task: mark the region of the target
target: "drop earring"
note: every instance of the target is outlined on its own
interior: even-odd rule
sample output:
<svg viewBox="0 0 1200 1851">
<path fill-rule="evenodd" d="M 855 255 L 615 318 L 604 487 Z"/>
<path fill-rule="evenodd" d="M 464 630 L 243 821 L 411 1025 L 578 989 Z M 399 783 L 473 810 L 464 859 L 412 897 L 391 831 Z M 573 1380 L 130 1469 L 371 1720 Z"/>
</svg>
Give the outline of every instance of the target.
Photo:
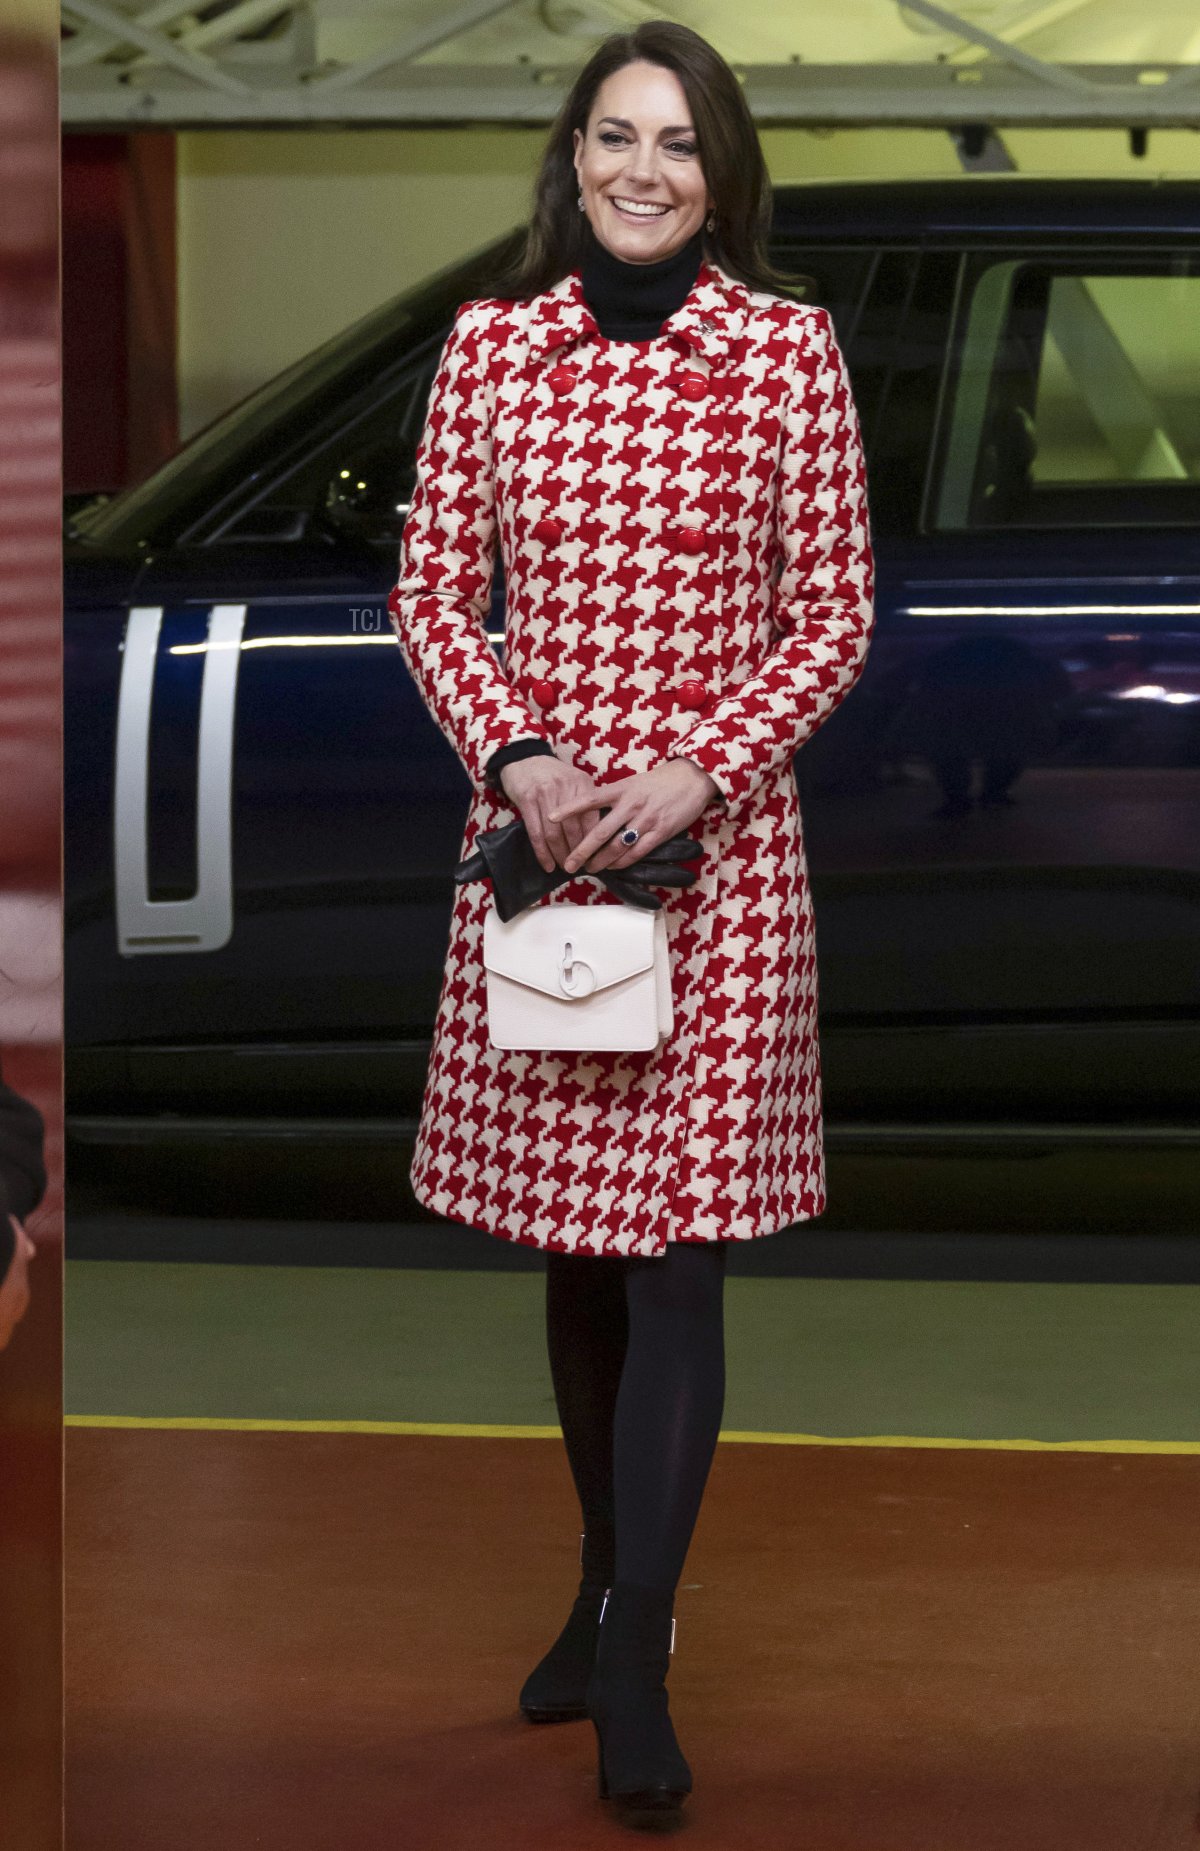
<svg viewBox="0 0 1200 1851">
<path fill-rule="evenodd" d="M 710 235 L 715 231 L 716 221 L 715 209 L 710 211 L 705 222 L 705 229 Z"/>
<path fill-rule="evenodd" d="M 586 210 L 581 185 L 578 190 L 578 208 L 580 212 L 584 212 Z"/>
</svg>

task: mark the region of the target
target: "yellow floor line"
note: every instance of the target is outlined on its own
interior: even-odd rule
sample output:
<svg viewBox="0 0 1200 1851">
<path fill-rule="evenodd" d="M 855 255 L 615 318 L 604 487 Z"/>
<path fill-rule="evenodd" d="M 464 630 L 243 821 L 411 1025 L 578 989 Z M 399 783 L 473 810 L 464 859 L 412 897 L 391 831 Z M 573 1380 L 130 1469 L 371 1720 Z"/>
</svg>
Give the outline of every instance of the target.
<svg viewBox="0 0 1200 1851">
<path fill-rule="evenodd" d="M 419 1422 L 341 1421 L 186 1417 L 140 1417 L 136 1416 L 65 1415 L 64 1426 L 80 1428 L 412 1435 L 459 1437 L 561 1439 L 558 1425 L 501 1425 Z M 719 1437 L 721 1442 L 836 1447 L 934 1448 L 1200 1455 L 1200 1441 L 1166 1441 L 1114 1439 L 1050 1441 L 1031 1439 L 986 1439 L 898 1435 L 838 1436 L 763 1431 L 724 1430 Z"/>
</svg>

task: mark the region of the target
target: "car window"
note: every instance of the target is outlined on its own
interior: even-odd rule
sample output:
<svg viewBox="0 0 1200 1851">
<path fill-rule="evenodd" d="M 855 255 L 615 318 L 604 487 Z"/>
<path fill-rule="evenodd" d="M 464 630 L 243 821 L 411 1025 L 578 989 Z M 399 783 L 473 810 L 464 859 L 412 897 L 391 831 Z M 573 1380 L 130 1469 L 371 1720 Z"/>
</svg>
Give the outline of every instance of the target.
<svg viewBox="0 0 1200 1851">
<path fill-rule="evenodd" d="M 957 341 L 957 370 L 948 399 L 927 525 L 946 530 L 985 528 L 1085 528 L 1193 524 L 1200 518 L 1200 264 L 1192 253 L 1138 263 L 1046 261 L 1015 257 L 977 262 L 968 283 Z"/>
<path fill-rule="evenodd" d="M 873 532 L 912 534 L 928 470 L 936 410 L 945 363 L 948 327 L 962 259 L 957 251 L 924 251 L 911 245 L 879 249 L 874 258 L 869 288 L 848 345 L 847 356 L 867 462 L 869 508 Z"/>
<path fill-rule="evenodd" d="M 149 476 L 98 507 L 86 524 L 86 537 L 118 544 L 141 535 L 140 521 L 171 505 L 177 488 L 182 495 L 195 495 L 196 486 L 219 480 L 225 468 L 264 436 L 270 437 L 295 400 L 314 400 L 351 366 L 359 346 L 369 349 L 383 338 L 402 339 L 410 316 L 393 301 L 297 361 L 194 433 L 177 452 Z"/>
<path fill-rule="evenodd" d="M 370 395 L 367 404 L 346 408 L 333 431 L 306 447 L 301 461 L 292 463 L 203 536 L 207 541 L 294 542 L 319 531 L 354 537 L 372 544 L 391 546 L 397 544 L 414 490 L 416 454 L 440 348 L 437 343 L 420 364 L 404 370 L 383 392 Z"/>
</svg>

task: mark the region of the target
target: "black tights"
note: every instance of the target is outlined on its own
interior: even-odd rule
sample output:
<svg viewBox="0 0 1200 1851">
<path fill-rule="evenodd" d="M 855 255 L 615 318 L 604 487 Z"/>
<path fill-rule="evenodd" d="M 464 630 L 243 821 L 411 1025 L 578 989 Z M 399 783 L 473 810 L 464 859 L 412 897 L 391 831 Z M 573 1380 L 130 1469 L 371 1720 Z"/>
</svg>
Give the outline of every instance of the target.
<svg viewBox="0 0 1200 1851">
<path fill-rule="evenodd" d="M 676 1588 L 700 1507 L 720 1427 L 725 1391 L 723 1304 L 726 1243 L 669 1243 L 662 1258 L 547 1254 L 546 1336 L 557 1408 L 586 1531 L 584 1572 L 666 1591 Z"/>
</svg>

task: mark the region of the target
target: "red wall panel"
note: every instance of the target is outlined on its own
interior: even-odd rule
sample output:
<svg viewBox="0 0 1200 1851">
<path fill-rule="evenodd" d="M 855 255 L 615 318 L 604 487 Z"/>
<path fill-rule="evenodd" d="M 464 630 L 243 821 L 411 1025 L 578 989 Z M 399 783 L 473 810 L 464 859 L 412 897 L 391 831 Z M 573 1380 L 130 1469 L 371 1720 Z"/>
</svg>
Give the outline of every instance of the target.
<svg viewBox="0 0 1200 1851">
<path fill-rule="evenodd" d="M 57 55 L 53 37 L 17 39 L 0 35 L 0 875 L 0 1043 L 5 1081 L 35 1105 L 42 1115 L 48 1188 L 23 1225 L 36 1250 L 30 1269 L 31 1305 L 0 1356 L 0 1844 L 10 1851 L 62 1851 L 62 1404 L 63 1088 L 61 950 L 61 516 L 58 262 L 56 253 L 58 152 Z"/>
<path fill-rule="evenodd" d="M 176 339 L 175 139 L 169 132 L 142 131 L 130 134 L 72 134 L 64 137 L 62 169 L 62 285 L 65 491 L 114 490 L 140 480 L 178 446 Z"/>
</svg>

